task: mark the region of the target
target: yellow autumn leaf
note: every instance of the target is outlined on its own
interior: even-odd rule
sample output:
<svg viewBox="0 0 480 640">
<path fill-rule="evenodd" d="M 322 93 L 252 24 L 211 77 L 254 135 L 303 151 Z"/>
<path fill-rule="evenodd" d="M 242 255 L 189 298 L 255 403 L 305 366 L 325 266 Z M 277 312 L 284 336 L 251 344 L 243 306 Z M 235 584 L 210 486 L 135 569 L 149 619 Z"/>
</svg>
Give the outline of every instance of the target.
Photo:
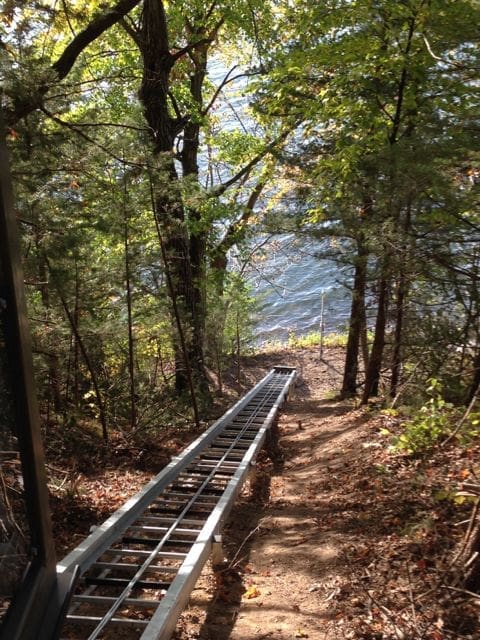
<svg viewBox="0 0 480 640">
<path fill-rule="evenodd" d="M 261 595 L 261 593 L 259 589 L 254 585 L 251 585 L 247 590 L 244 595 L 245 599 L 250 599 L 255 598 Z"/>
<path fill-rule="evenodd" d="M 302 629 L 298 629 L 295 633 L 295 638 L 308 638 L 308 634 L 303 630 Z"/>
</svg>

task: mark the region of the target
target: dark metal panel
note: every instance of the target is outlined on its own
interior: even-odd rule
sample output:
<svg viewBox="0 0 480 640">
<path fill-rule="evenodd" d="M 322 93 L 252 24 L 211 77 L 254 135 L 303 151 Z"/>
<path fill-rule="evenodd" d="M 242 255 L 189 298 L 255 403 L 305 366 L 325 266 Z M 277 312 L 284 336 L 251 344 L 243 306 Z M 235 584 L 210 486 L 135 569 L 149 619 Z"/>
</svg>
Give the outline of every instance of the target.
<svg viewBox="0 0 480 640">
<path fill-rule="evenodd" d="M 40 433 L 39 416 L 35 392 L 30 340 L 25 301 L 18 232 L 14 211 L 8 159 L 3 130 L 3 124 L 0 120 L 0 325 L 1 375 L 4 382 L 2 393 L 12 397 L 2 399 L 12 411 L 7 422 L 13 420 L 12 424 L 3 427 L 10 430 L 10 436 L 18 442 L 24 485 L 26 516 L 29 524 L 30 548 L 27 553 L 30 563 L 21 585 L 16 592 L 0 631 L 0 639 L 27 640 L 40 637 L 39 625 L 45 613 L 47 603 L 56 587 L 55 560 L 42 443 Z"/>
</svg>

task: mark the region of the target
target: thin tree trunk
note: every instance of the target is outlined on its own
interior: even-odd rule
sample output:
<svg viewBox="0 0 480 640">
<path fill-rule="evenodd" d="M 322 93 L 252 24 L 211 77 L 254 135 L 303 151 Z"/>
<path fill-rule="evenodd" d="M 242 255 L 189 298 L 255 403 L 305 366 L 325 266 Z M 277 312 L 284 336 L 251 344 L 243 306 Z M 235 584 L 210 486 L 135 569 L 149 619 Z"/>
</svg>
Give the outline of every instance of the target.
<svg viewBox="0 0 480 640">
<path fill-rule="evenodd" d="M 379 281 L 379 288 L 378 307 L 375 328 L 374 339 L 367 369 L 366 373 L 364 391 L 361 402 L 362 404 L 366 404 L 371 396 L 376 396 L 378 393 L 385 342 L 385 336 L 387 320 L 388 300 L 388 281 L 384 274 Z"/>
<path fill-rule="evenodd" d="M 358 363 L 358 358 L 362 332 L 364 323 L 365 311 L 366 274 L 368 253 L 366 248 L 364 239 L 361 233 L 357 240 L 357 255 L 355 265 L 355 270 L 347 345 L 342 388 L 340 394 L 341 399 L 355 396 L 357 387 Z"/>
<path fill-rule="evenodd" d="M 473 361 L 473 366 L 474 370 L 472 380 L 466 397 L 465 404 L 470 404 L 477 392 L 480 386 L 480 348 L 477 346 L 477 352 Z"/>
<path fill-rule="evenodd" d="M 391 374 L 390 395 L 392 398 L 396 396 L 398 385 L 400 378 L 402 363 L 401 354 L 402 344 L 403 326 L 406 295 L 406 278 L 403 268 L 400 274 L 397 290 L 397 296 L 395 308 L 395 325 L 393 349 L 392 360 Z"/>
<path fill-rule="evenodd" d="M 108 431 L 106 415 L 104 404 L 95 370 L 77 326 L 74 315 L 70 310 L 58 286 L 57 287 L 57 292 L 66 315 L 69 322 L 77 344 L 89 373 L 91 381 L 93 386 L 96 399 L 99 417 L 102 428 L 102 436 L 105 443 L 108 443 Z M 52 276 L 52 270 L 47 257 L 45 257 L 47 268 Z"/>
<path fill-rule="evenodd" d="M 80 350 L 76 334 L 72 329 L 74 349 L 73 378 L 74 394 L 74 405 L 77 410 L 80 404 L 80 397 L 79 362 Z M 73 317 L 74 323 L 78 334 L 80 319 L 80 283 L 77 260 L 75 257 L 75 299 Z"/>
<path fill-rule="evenodd" d="M 200 429 L 200 420 L 197 399 L 186 341 L 181 319 L 179 307 L 177 303 L 177 291 L 174 285 L 161 229 L 155 208 L 156 202 L 152 181 L 150 179 L 150 190 L 151 200 L 158 238 L 165 270 L 168 290 L 171 298 L 173 312 L 176 324 L 178 335 L 178 340 L 174 340 L 174 348 L 179 349 L 183 357 L 184 371 L 191 398 L 195 424 L 197 429 Z M 179 367 L 177 351 L 175 351 L 176 365 L 176 376 L 178 375 Z"/>
<path fill-rule="evenodd" d="M 58 354 L 50 350 L 47 356 L 48 361 L 49 383 L 49 396 L 53 402 L 54 409 L 57 414 L 61 412 L 63 408 L 63 402 L 60 384 L 60 380 L 59 361 Z M 40 284 L 40 292 L 43 305 L 48 314 L 50 308 L 50 296 L 46 265 L 42 253 L 39 249 L 40 240 L 37 236 L 36 240 L 38 256 L 38 271 Z"/>
<path fill-rule="evenodd" d="M 368 329 L 366 307 L 366 302 L 363 307 L 362 314 L 361 340 L 361 348 L 363 364 L 364 371 L 365 373 L 368 367 L 369 356 L 368 333 Z"/>
<path fill-rule="evenodd" d="M 400 253 L 398 263 L 399 276 L 398 281 L 395 314 L 395 325 L 391 373 L 390 395 L 393 399 L 396 396 L 402 368 L 402 347 L 405 307 L 408 291 L 407 271 L 406 267 L 410 258 L 408 240 L 411 224 L 411 203 L 409 198 L 406 208 L 404 220 L 401 227 L 402 237 L 400 241 Z"/>
<path fill-rule="evenodd" d="M 123 196 L 124 218 L 124 247 L 125 269 L 126 294 L 127 310 L 128 338 L 128 362 L 129 376 L 130 398 L 130 426 L 133 431 L 136 427 L 137 417 L 136 396 L 135 373 L 134 342 L 132 309 L 131 278 L 129 248 L 129 224 L 128 213 L 126 204 L 127 192 L 127 187 L 125 179 L 124 181 L 124 192 Z"/>
<path fill-rule="evenodd" d="M 126 280 L 127 317 L 128 329 L 128 363 L 130 387 L 130 425 L 132 430 L 135 429 L 137 420 L 136 399 L 135 368 L 134 351 L 133 321 L 132 314 L 132 299 L 131 292 L 130 269 L 128 250 L 128 223 L 125 221 L 125 258 Z"/>
</svg>

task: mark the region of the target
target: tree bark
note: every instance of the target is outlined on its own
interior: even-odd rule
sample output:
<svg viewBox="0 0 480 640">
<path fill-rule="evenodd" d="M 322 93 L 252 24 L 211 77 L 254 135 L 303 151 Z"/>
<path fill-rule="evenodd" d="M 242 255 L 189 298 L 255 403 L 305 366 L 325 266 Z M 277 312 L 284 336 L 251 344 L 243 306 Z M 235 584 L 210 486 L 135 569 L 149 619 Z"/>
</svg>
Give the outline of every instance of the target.
<svg viewBox="0 0 480 640">
<path fill-rule="evenodd" d="M 176 59 L 169 49 L 167 19 L 163 4 L 160 0 L 145 0 L 139 39 L 139 44 L 143 58 L 143 76 L 139 94 L 144 110 L 145 118 L 150 128 L 155 154 L 159 160 L 159 171 L 153 182 L 157 185 L 155 196 L 155 213 L 161 234 L 164 239 L 164 252 L 175 298 L 175 304 L 181 321 L 186 327 L 184 334 L 187 352 L 183 353 L 181 341 L 177 331 L 173 332 L 175 360 L 175 384 L 177 392 L 181 393 L 189 387 L 185 358 L 189 359 L 195 381 L 203 388 L 207 386 L 203 355 L 202 310 L 202 296 L 200 286 L 203 272 L 202 265 L 204 258 L 204 243 L 200 237 L 189 238 L 185 211 L 180 190 L 179 179 L 175 165 L 173 147 L 176 136 L 188 121 L 179 115 L 172 117 L 172 110 L 176 105 L 171 103 L 169 95 L 170 74 Z M 184 136 L 190 140 L 181 158 L 184 172 L 187 168 L 190 175 L 198 175 L 195 151 L 198 147 L 198 125 L 192 124 Z M 172 325 L 175 326 L 177 321 L 172 302 Z"/>
<path fill-rule="evenodd" d="M 48 361 L 49 383 L 49 394 L 52 400 L 54 409 L 57 414 L 63 410 L 63 402 L 60 384 L 59 358 L 57 353 L 49 350 L 47 357 Z M 43 305 L 48 314 L 50 308 L 50 296 L 46 264 L 42 253 L 39 249 L 40 239 L 36 237 L 38 261 L 38 269 L 39 281 L 41 282 L 40 291 Z"/>
<path fill-rule="evenodd" d="M 357 241 L 357 251 L 351 307 L 349 327 L 343 381 L 340 397 L 343 399 L 355 396 L 357 388 L 358 362 L 359 351 L 362 331 L 364 330 L 365 302 L 366 280 L 368 252 L 363 234 L 359 234 Z"/>
<path fill-rule="evenodd" d="M 125 272 L 125 289 L 127 308 L 128 340 L 128 357 L 130 408 L 130 429 L 135 430 L 137 419 L 136 394 L 134 355 L 135 357 L 134 346 L 133 321 L 132 306 L 131 277 L 130 255 L 129 248 L 129 219 L 126 201 L 127 195 L 126 182 L 124 182 L 124 199 L 123 203 L 124 209 L 124 250 Z"/>
<path fill-rule="evenodd" d="M 473 374 L 472 379 L 466 398 L 465 404 L 468 405 L 471 403 L 477 392 L 480 386 L 480 347 L 477 347 L 477 351 L 474 358 L 473 363 Z"/>
<path fill-rule="evenodd" d="M 402 360 L 401 356 L 403 331 L 404 311 L 406 296 L 406 281 L 405 274 L 402 269 L 397 286 L 397 294 L 395 308 L 395 325 L 394 336 L 391 371 L 390 394 L 392 398 L 396 395 L 402 367 Z"/>
<path fill-rule="evenodd" d="M 378 393 L 385 342 L 385 335 L 387 320 L 387 316 L 389 297 L 388 293 L 389 285 L 385 272 L 385 266 L 379 282 L 378 308 L 376 319 L 374 339 L 365 378 L 364 392 L 362 397 L 361 404 L 366 404 L 371 396 L 376 396 Z"/>
</svg>

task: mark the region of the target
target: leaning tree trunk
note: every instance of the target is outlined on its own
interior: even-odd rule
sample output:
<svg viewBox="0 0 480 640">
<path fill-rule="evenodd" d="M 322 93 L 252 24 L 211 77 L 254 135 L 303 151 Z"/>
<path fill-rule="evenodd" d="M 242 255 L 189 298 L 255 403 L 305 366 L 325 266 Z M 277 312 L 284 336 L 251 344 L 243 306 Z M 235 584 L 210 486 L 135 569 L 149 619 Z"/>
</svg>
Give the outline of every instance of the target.
<svg viewBox="0 0 480 640">
<path fill-rule="evenodd" d="M 364 328 L 366 280 L 368 251 L 362 234 L 357 240 L 357 255 L 356 259 L 349 328 L 344 369 L 343 383 L 340 395 L 342 399 L 355 396 L 357 387 L 358 359 L 362 332 Z"/>
<path fill-rule="evenodd" d="M 379 281 L 379 290 L 378 307 L 375 328 L 375 333 L 372 348 L 366 373 L 364 391 L 361 402 L 362 404 L 366 404 L 371 396 L 378 395 L 378 391 L 385 344 L 385 336 L 387 320 L 388 300 L 388 282 L 384 274 Z"/>
</svg>

